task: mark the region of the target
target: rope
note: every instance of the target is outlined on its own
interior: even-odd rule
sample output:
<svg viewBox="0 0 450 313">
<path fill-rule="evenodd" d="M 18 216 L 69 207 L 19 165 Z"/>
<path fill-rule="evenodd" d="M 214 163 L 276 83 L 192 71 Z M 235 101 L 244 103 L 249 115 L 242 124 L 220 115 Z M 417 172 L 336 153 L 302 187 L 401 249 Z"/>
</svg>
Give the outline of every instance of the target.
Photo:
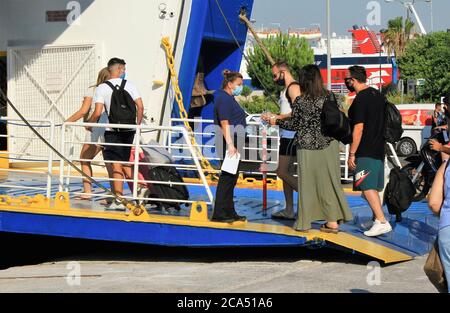
<svg viewBox="0 0 450 313">
<path fill-rule="evenodd" d="M 81 169 L 68 159 L 47 141 L 28 121 L 15 106 L 0 88 L 0 94 L 5 101 L 9 104 L 14 111 L 19 117 L 43 143 L 44 143 L 57 155 L 68 164 L 82 176 L 90 182 L 98 187 L 108 194 L 112 196 L 119 202 L 125 206 L 131 209 L 134 214 L 138 216 L 144 213 L 144 209 L 142 206 L 138 207 L 131 202 L 117 195 L 107 188 L 102 184 L 83 172 Z"/>
<path fill-rule="evenodd" d="M 267 125 L 262 123 L 262 156 L 263 162 L 261 167 L 261 171 L 263 175 L 263 209 L 262 207 L 263 216 L 267 216 Z M 247 62 L 248 66 L 252 69 L 256 77 L 260 83 L 266 93 L 273 102 L 279 107 L 280 107 L 279 103 L 273 97 L 273 95 L 268 92 L 267 88 L 260 77 L 247 56 L 245 54 L 244 50 L 241 46 L 220 4 L 218 0 L 215 0 L 219 10 L 226 24 L 228 29 L 241 53 Z M 255 34 L 255 37 L 269 60 L 270 64 L 273 66 L 274 62 L 266 48 Z M 266 107 L 265 111 L 268 111 L 268 105 L 266 102 Z M 243 12 L 240 12 L 241 20 L 242 18 Z M 242 181 L 244 177 L 240 177 L 239 180 Z"/>
<path fill-rule="evenodd" d="M 253 70 L 257 79 L 258 80 L 271 101 L 278 107 L 280 107 L 279 103 L 278 102 L 268 90 L 266 86 L 258 74 L 253 65 L 250 61 L 244 50 L 240 44 L 222 8 L 218 0 L 215 0 L 215 1 L 222 16 L 230 33 L 232 36 L 237 46 L 241 52 L 243 57 L 244 57 L 247 62 L 248 66 Z M 266 103 L 266 112 L 268 107 Z"/>
<path fill-rule="evenodd" d="M 188 114 L 184 106 L 183 100 L 183 96 L 180 89 L 179 84 L 178 76 L 175 69 L 175 60 L 173 55 L 173 51 L 168 37 L 164 37 L 162 40 L 162 44 L 165 50 L 166 54 L 167 63 L 170 73 L 172 85 L 175 95 L 175 99 L 177 103 L 179 109 L 180 119 L 182 119 L 184 125 L 188 132 L 192 146 L 195 152 L 199 159 L 202 168 L 211 174 L 216 172 L 216 171 L 205 157 L 199 146 L 196 141 L 195 136 L 192 134 L 194 133 L 188 121 Z"/>
</svg>

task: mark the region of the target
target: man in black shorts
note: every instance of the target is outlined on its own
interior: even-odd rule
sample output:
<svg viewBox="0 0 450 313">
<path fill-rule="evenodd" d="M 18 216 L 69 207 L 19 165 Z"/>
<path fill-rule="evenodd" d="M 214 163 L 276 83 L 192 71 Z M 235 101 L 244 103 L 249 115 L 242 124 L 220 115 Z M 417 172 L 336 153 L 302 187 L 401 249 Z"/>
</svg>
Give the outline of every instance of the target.
<svg viewBox="0 0 450 313">
<path fill-rule="evenodd" d="M 108 67 L 110 74 L 110 80 L 98 86 L 94 95 L 95 108 L 94 112 L 89 121 L 91 123 L 96 123 L 102 114 L 108 115 L 111 110 L 111 101 L 113 89 L 123 85 L 124 90 L 131 96 L 135 103 L 137 109 L 136 124 L 140 126 L 143 116 L 143 104 L 142 99 L 136 87 L 130 82 L 125 80 L 126 64 L 124 60 L 116 58 L 112 58 L 108 63 Z M 121 181 L 113 181 L 114 189 L 113 189 L 118 196 L 123 196 L 123 178 L 129 179 L 133 179 L 132 166 L 129 164 L 124 164 L 121 162 L 130 162 L 131 146 L 134 142 L 135 130 L 118 130 L 107 128 L 105 131 L 105 148 L 103 152 L 104 159 L 110 161 L 118 161 L 112 164 L 113 174 L 113 178 Z M 108 208 L 110 210 L 117 210 L 122 211 L 127 209 L 120 203 L 114 200 Z M 107 144 L 122 144 L 127 146 L 113 146 Z"/>
</svg>

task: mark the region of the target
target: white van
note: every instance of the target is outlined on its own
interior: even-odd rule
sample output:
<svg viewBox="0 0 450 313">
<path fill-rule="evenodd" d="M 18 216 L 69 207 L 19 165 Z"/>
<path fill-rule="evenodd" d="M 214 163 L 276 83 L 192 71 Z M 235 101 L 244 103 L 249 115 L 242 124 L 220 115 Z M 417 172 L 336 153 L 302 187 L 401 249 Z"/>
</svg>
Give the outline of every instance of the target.
<svg viewBox="0 0 450 313">
<path fill-rule="evenodd" d="M 404 133 L 400 141 L 396 145 L 396 150 L 399 156 L 404 156 L 406 157 L 416 153 L 431 135 L 433 112 L 435 109 L 435 104 L 402 104 L 397 106 L 402 116 Z"/>
</svg>

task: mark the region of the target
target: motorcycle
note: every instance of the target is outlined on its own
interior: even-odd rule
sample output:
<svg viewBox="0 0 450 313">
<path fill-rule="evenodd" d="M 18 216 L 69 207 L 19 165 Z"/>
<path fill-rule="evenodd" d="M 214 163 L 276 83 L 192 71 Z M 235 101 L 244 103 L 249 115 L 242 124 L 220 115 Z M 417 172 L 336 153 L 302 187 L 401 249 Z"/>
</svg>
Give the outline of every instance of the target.
<svg viewBox="0 0 450 313">
<path fill-rule="evenodd" d="M 443 132 L 439 132 L 434 134 L 427 140 L 418 153 L 404 159 L 409 163 L 402 168 L 402 171 L 406 172 L 416 188 L 416 193 L 413 199 L 414 202 L 419 202 L 426 198 L 430 190 L 437 172 L 442 162 L 441 152 L 433 151 L 430 147 L 429 140 L 434 139 L 445 145 L 447 141 Z"/>
</svg>

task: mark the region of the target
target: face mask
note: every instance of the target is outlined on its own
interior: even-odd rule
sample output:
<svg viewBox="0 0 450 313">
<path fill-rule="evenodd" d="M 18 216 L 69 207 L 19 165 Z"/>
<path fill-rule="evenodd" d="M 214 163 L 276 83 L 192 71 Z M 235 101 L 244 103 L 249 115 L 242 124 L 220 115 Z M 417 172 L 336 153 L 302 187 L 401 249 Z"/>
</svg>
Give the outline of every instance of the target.
<svg viewBox="0 0 450 313">
<path fill-rule="evenodd" d="M 125 79 L 126 77 L 126 73 L 124 72 L 120 77 L 121 79 Z"/>
<path fill-rule="evenodd" d="M 350 92 L 355 92 L 355 90 L 354 86 L 350 84 L 350 80 L 345 80 L 345 84 L 347 88 Z"/>
<path fill-rule="evenodd" d="M 282 86 L 284 87 L 286 83 L 285 80 L 284 73 L 280 73 L 280 77 L 276 82 L 277 85 Z"/>
<path fill-rule="evenodd" d="M 241 95 L 241 94 L 243 90 L 243 86 L 241 85 L 239 86 L 238 86 L 234 89 L 232 93 L 234 95 L 232 96 L 237 96 Z"/>
</svg>

